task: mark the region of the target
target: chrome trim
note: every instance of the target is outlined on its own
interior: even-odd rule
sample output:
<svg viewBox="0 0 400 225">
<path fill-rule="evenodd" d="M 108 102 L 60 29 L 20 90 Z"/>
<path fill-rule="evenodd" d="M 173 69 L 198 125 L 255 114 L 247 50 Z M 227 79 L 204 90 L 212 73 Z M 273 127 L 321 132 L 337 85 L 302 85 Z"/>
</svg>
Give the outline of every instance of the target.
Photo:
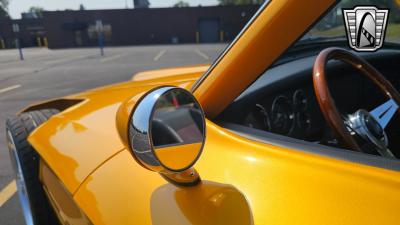
<svg viewBox="0 0 400 225">
<path fill-rule="evenodd" d="M 366 118 L 370 119 L 375 120 L 370 114 L 370 113 L 364 110 L 358 110 L 357 112 L 348 116 L 347 124 L 351 127 L 351 131 L 353 131 L 365 139 L 371 142 L 380 148 L 386 148 L 388 145 L 387 136 L 382 127 L 382 138 L 377 137 L 369 130 L 367 125 Z M 377 120 L 372 122 L 374 122 L 378 124 Z"/>
<path fill-rule="evenodd" d="M 128 131 L 130 148 L 133 154 L 139 161 L 142 165 L 151 170 L 160 172 L 164 171 L 171 172 L 182 172 L 192 167 L 201 155 L 205 140 L 205 134 L 206 130 L 204 113 L 200 105 L 192 94 L 188 91 L 184 89 L 176 87 L 167 86 L 156 89 L 154 89 L 146 94 L 141 100 L 139 100 L 129 120 L 129 126 Z M 192 98 L 194 104 L 199 110 L 202 120 L 202 134 L 201 147 L 198 154 L 192 163 L 185 168 L 175 169 L 170 168 L 161 161 L 156 154 L 155 150 L 160 148 L 160 146 L 154 146 L 152 135 L 152 126 L 154 121 L 155 111 L 160 98 L 165 95 L 174 90 L 178 90 L 188 95 Z M 184 143 L 188 145 L 192 143 Z M 167 146 L 173 146 L 172 144 Z"/>
<path fill-rule="evenodd" d="M 173 89 L 173 87 L 164 87 L 151 91 L 139 102 L 133 112 L 129 122 L 129 136 L 131 148 L 136 157 L 138 157 L 141 161 L 146 163 L 152 166 L 161 166 L 161 164 L 154 154 L 150 136 L 150 130 L 151 118 L 154 107 L 158 100 L 160 96 L 164 94 Z"/>
<path fill-rule="evenodd" d="M 7 138 L 10 156 L 11 162 L 15 172 L 15 177 L 16 181 L 17 191 L 22 209 L 23 214 L 25 221 L 26 225 L 33 225 L 33 219 L 32 208 L 29 199 L 29 195 L 27 189 L 26 183 L 24 177 L 20 160 L 19 159 L 15 144 L 11 133 L 8 129 L 7 132 Z"/>
<path fill-rule="evenodd" d="M 388 138 L 385 132 L 383 127 L 381 125 L 370 113 L 365 110 L 358 110 L 356 113 L 349 115 L 347 120 L 345 122 L 350 128 L 349 130 L 351 134 L 355 133 L 361 137 L 366 141 L 372 143 L 375 147 L 376 151 L 378 151 L 380 155 L 389 158 L 396 158 L 393 154 L 388 148 Z M 382 137 L 378 137 L 370 130 L 369 126 L 372 121 L 372 126 L 378 126 L 376 132 L 381 133 Z"/>
<path fill-rule="evenodd" d="M 392 99 L 389 100 L 376 108 L 370 112 L 370 113 L 381 126 L 384 129 L 390 121 L 396 112 L 399 107 L 396 102 Z"/>
<path fill-rule="evenodd" d="M 208 76 L 219 63 L 225 56 L 229 51 L 237 42 L 252 24 L 258 17 L 271 1 L 270 0 L 266 0 L 260 7 L 258 10 L 244 27 L 231 43 L 218 58 L 210 67 L 204 74 L 204 75 L 199 78 L 195 83 L 190 90 L 193 93 L 202 83 Z"/>
</svg>

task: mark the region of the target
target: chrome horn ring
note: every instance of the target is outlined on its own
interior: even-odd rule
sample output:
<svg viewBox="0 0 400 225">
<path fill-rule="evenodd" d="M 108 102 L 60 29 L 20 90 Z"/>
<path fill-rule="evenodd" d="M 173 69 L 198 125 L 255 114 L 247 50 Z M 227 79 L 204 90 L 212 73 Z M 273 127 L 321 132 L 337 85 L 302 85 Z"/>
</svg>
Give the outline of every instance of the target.
<svg viewBox="0 0 400 225">
<path fill-rule="evenodd" d="M 359 110 L 353 114 L 349 115 L 345 122 L 348 128 L 349 132 L 353 135 L 357 135 L 367 142 L 372 143 L 376 150 L 383 156 L 394 158 L 394 156 L 388 149 L 388 138 L 384 129 L 374 117 L 368 111 L 364 110 Z"/>
</svg>

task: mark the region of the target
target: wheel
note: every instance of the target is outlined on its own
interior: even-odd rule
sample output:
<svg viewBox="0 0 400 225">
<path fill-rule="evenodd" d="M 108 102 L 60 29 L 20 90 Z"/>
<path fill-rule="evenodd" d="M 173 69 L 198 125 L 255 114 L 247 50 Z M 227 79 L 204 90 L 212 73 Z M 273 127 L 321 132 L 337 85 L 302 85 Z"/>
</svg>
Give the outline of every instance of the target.
<svg viewBox="0 0 400 225">
<path fill-rule="evenodd" d="M 39 161 L 40 157 L 27 140 L 27 138 L 32 131 L 51 117 L 60 111 L 53 109 L 44 109 L 46 110 L 32 111 L 7 119 L 6 126 L 7 141 L 11 160 L 16 176 L 16 180 L 17 190 L 22 208 L 23 214 L 27 225 L 34 224 L 41 225 L 52 224 L 59 224 L 55 215 L 46 196 L 39 178 Z"/>
</svg>

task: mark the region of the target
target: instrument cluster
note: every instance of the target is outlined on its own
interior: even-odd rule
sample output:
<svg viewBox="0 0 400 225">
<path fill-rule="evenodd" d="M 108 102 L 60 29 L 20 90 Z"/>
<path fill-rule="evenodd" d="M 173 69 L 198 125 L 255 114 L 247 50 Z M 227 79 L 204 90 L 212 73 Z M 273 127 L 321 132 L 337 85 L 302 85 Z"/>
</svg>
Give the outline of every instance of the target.
<svg viewBox="0 0 400 225">
<path fill-rule="evenodd" d="M 268 131 L 274 133 L 291 136 L 295 133 L 303 133 L 308 131 L 311 126 L 311 118 L 308 112 L 309 102 L 305 91 L 301 89 L 297 89 L 296 91 L 285 94 L 275 96 L 267 99 L 261 104 L 256 104 L 251 110 L 244 120 L 245 125 L 257 129 Z"/>
</svg>

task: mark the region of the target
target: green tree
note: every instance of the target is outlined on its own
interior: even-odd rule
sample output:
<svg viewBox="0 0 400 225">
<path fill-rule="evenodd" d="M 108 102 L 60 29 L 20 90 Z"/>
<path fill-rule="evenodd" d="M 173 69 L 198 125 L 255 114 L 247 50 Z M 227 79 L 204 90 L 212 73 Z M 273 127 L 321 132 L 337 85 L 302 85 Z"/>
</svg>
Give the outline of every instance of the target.
<svg viewBox="0 0 400 225">
<path fill-rule="evenodd" d="M 263 0 L 218 0 L 220 5 L 242 5 L 257 4 L 261 4 L 265 1 Z"/>
<path fill-rule="evenodd" d="M 44 9 L 41 7 L 35 6 L 31 6 L 33 7 L 30 7 L 28 11 L 31 13 L 34 13 L 32 14 L 37 15 L 35 16 L 39 18 L 43 17 L 43 13 Z"/>
<path fill-rule="evenodd" d="M 178 8 L 185 7 L 189 7 L 190 6 L 189 3 L 181 0 L 179 1 L 172 6 L 175 7 L 180 7 Z"/>
<path fill-rule="evenodd" d="M 8 8 L 9 0 L 0 0 L 0 7 L 4 9 L 5 10 L 9 9 Z"/>
<path fill-rule="evenodd" d="M 0 0 L 0 19 L 3 18 L 9 18 L 8 9 L 9 0 Z"/>
<path fill-rule="evenodd" d="M 9 18 L 8 12 L 2 7 L 0 5 L 0 19 Z"/>
</svg>

